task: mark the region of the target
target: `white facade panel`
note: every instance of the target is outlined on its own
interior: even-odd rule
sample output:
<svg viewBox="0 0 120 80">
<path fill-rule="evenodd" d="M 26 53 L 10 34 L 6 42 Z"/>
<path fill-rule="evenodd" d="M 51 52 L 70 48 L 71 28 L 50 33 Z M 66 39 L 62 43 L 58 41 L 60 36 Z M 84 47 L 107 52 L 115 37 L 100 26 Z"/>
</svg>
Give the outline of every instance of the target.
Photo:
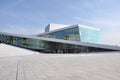
<svg viewBox="0 0 120 80">
<path fill-rule="evenodd" d="M 70 25 L 66 25 L 56 24 L 49 24 L 47 27 L 46 25 L 45 32 L 47 32 L 58 29 L 63 28 L 68 26 Z"/>
</svg>

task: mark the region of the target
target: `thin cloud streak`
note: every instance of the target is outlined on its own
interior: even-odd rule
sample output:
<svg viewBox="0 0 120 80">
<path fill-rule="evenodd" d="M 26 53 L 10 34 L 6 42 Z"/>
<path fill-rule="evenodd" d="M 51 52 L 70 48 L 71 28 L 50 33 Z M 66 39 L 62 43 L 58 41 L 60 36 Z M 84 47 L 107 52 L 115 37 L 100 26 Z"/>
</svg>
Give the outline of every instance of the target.
<svg viewBox="0 0 120 80">
<path fill-rule="evenodd" d="M 99 19 L 100 20 L 93 18 L 95 19 L 91 20 L 93 19 L 89 20 L 90 19 L 86 20 L 79 17 L 73 17 L 73 19 L 74 19 L 81 22 L 90 23 L 96 25 L 106 26 L 106 27 L 110 28 L 115 27 L 119 28 L 120 26 L 120 22 L 118 21 L 109 20 L 105 20 Z"/>
</svg>

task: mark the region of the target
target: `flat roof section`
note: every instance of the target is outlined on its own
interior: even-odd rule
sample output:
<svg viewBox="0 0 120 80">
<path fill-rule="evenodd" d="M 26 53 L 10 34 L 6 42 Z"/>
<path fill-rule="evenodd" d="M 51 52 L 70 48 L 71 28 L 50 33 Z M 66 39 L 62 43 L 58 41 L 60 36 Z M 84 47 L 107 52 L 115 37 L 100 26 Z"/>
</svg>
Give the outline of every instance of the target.
<svg viewBox="0 0 120 80">
<path fill-rule="evenodd" d="M 94 30 L 96 30 L 100 31 L 100 29 L 98 28 L 93 27 L 84 25 L 78 24 L 79 27 L 86 28 Z"/>
</svg>

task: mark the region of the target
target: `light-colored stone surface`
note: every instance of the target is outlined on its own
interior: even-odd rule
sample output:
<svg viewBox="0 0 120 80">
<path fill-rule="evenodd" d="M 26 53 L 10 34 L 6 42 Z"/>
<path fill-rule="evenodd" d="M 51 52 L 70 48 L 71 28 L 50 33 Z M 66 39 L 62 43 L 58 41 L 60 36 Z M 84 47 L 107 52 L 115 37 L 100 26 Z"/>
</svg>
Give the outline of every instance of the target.
<svg viewBox="0 0 120 80">
<path fill-rule="evenodd" d="M 4 57 L 13 56 L 18 56 L 25 55 L 36 54 L 34 53 L 36 52 L 32 51 L 25 49 L 13 46 L 12 46 L 5 44 L 0 44 L 0 57 Z"/>
<path fill-rule="evenodd" d="M 109 54 L 106 53 L 102 54 L 101 53 L 97 54 L 59 54 L 43 54 L 33 55 L 13 57 L 0 58 L 0 80 L 119 80 L 120 78 L 120 52 L 113 52 Z"/>
</svg>

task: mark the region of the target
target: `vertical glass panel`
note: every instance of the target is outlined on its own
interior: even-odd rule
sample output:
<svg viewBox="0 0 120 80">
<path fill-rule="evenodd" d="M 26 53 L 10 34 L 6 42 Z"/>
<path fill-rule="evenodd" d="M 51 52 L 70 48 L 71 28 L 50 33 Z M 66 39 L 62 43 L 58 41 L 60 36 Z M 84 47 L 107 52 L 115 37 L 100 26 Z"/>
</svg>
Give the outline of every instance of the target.
<svg viewBox="0 0 120 80">
<path fill-rule="evenodd" d="M 94 30 L 90 29 L 79 27 L 80 36 L 81 42 L 85 42 L 96 43 L 101 43 L 101 37 L 100 32 L 101 31 L 97 30 L 92 29 Z"/>
</svg>

